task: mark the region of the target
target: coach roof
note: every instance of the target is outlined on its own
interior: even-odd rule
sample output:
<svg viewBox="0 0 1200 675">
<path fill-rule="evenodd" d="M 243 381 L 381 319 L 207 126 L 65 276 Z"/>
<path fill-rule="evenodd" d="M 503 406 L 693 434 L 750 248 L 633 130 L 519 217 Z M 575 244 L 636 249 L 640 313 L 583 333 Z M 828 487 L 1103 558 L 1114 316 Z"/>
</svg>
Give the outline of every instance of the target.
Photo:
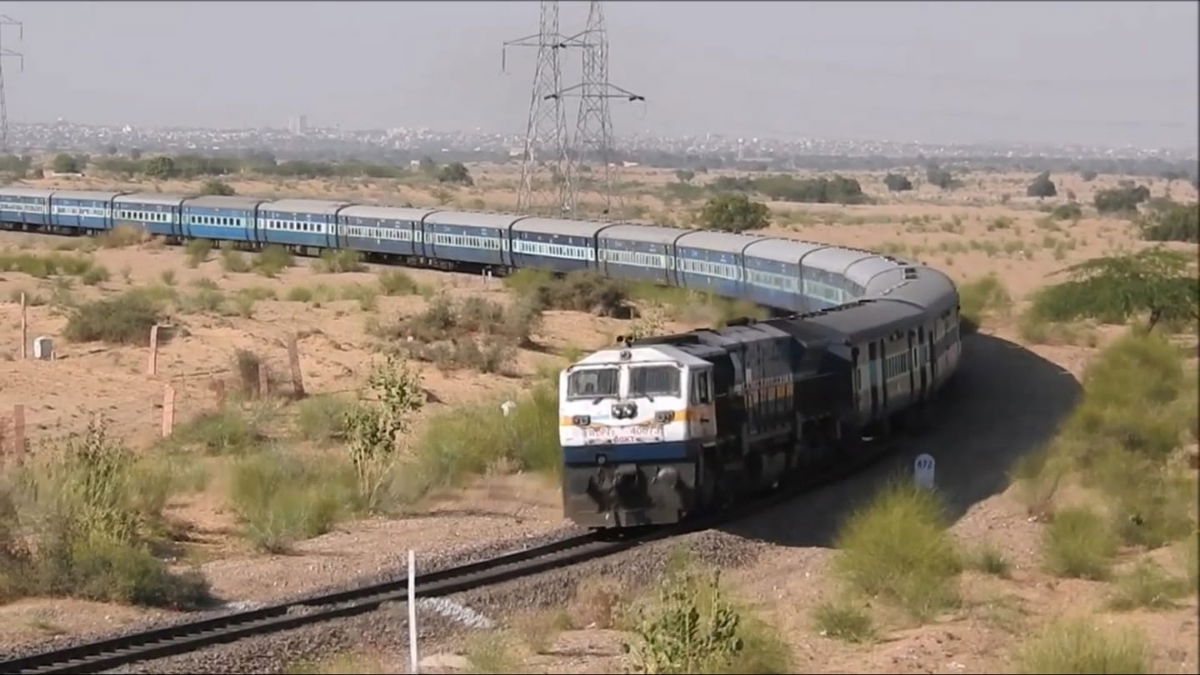
<svg viewBox="0 0 1200 675">
<path fill-rule="evenodd" d="M 682 247 L 690 247 L 736 254 L 741 254 L 749 244 L 765 239 L 767 237 L 721 232 L 699 231 L 691 231 L 682 236 L 676 241 L 676 245 Z"/>
<path fill-rule="evenodd" d="M 325 200 L 299 199 L 285 199 L 282 200 L 264 203 L 260 206 L 260 210 L 287 213 L 298 213 L 328 215 L 334 215 L 341 209 L 349 205 L 349 202 Z"/>
<path fill-rule="evenodd" d="M 187 199 L 184 205 L 187 209 L 195 207 L 204 208 L 249 209 L 253 209 L 264 202 L 264 200 L 250 197 L 228 196 L 208 195 Z"/>
<path fill-rule="evenodd" d="M 62 191 L 55 191 L 53 195 L 54 199 L 91 200 L 110 200 L 122 193 L 118 192 L 100 191 L 64 190 Z"/>
<path fill-rule="evenodd" d="M 602 230 L 599 234 L 601 239 L 613 239 L 664 244 L 672 244 L 681 235 L 694 230 L 688 230 L 659 226 L 631 224 L 617 224 Z"/>
<path fill-rule="evenodd" d="M 341 217 L 352 217 L 388 220 L 395 220 L 419 222 L 426 216 L 436 211 L 432 209 L 422 209 L 407 207 L 399 207 L 372 205 L 351 205 L 343 209 L 337 214 Z"/>
<path fill-rule="evenodd" d="M 754 242 L 745 249 L 745 256 L 793 264 L 798 264 L 803 256 L 817 250 L 830 247 L 826 244 L 781 238 L 777 238 Z"/>
<path fill-rule="evenodd" d="M 187 196 L 175 194 L 151 193 L 139 193 L 120 195 L 114 198 L 114 203 L 119 204 L 137 203 L 148 204 L 178 206 Z"/>
<path fill-rule="evenodd" d="M 491 228 L 492 229 L 506 229 L 516 221 L 525 217 L 521 215 L 455 211 L 437 211 L 425 217 L 425 224 Z"/>
<path fill-rule="evenodd" d="M 608 223 L 578 220 L 531 217 L 518 220 L 513 226 L 512 231 L 587 237 L 591 237 L 609 225 Z"/>
</svg>

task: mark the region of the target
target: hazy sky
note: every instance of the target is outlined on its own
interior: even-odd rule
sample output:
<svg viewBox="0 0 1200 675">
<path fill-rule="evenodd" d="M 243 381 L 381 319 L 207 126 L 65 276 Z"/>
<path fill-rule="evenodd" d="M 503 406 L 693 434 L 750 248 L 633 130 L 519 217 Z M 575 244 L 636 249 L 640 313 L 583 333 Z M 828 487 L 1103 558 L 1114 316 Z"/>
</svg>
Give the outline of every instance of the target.
<svg viewBox="0 0 1200 675">
<path fill-rule="evenodd" d="M 612 102 L 616 133 L 719 133 L 755 136 L 912 140 L 927 142 L 1052 142 L 1194 148 L 1198 142 L 1197 2 L 993 3 L 610 2 L 605 5 L 610 37 L 610 80 L 647 97 L 647 103 Z M 25 72 L 4 59 L 10 119 L 146 125 L 283 126 L 292 115 L 305 113 L 311 124 L 363 128 L 406 126 L 524 132 L 535 50 L 509 50 L 508 74 L 501 73 L 501 42 L 537 31 L 537 2 L 342 2 L 267 2 L 5 3 L 0 11 L 25 23 L 24 41 L 6 27 L 2 46 L 25 52 Z M 562 32 L 583 28 L 587 2 L 562 2 Z M 566 83 L 577 81 L 579 67 L 577 51 L 563 63 Z"/>
</svg>

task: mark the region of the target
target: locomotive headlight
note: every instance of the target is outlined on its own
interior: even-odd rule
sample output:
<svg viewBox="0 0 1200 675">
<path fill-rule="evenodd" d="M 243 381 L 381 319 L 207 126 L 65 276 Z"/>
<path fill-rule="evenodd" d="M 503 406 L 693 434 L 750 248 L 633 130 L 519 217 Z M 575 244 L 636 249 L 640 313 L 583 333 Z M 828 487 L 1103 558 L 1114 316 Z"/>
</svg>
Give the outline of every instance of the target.
<svg viewBox="0 0 1200 675">
<path fill-rule="evenodd" d="M 655 415 L 655 420 L 660 423 L 668 423 L 674 420 L 675 416 L 675 411 L 671 410 L 665 411 L 657 411 Z"/>
<path fill-rule="evenodd" d="M 575 415 L 572 419 L 572 423 L 578 426 L 585 426 L 589 425 L 591 421 L 589 415 Z"/>
</svg>

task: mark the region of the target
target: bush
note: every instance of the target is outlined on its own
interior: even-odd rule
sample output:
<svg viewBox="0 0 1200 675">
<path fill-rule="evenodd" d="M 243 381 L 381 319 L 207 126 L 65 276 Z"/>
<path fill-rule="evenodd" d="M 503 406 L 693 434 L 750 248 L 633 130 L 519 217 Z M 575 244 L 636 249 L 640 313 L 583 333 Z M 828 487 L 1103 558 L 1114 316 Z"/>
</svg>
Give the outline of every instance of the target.
<svg viewBox="0 0 1200 675">
<path fill-rule="evenodd" d="M 984 321 L 997 316 L 1006 316 L 1012 305 L 1012 300 L 1002 281 L 993 272 L 985 276 L 963 284 L 959 286 L 960 310 L 961 316 L 967 321 L 977 326 L 982 325 Z"/>
<path fill-rule="evenodd" d="M 272 244 L 265 247 L 256 257 L 253 264 L 256 272 L 269 278 L 274 278 L 285 269 L 294 265 L 294 258 L 291 252 L 282 246 Z"/>
<path fill-rule="evenodd" d="M 831 178 L 820 177 L 808 179 L 799 179 L 786 175 L 772 176 L 753 180 L 754 189 L 772 199 L 792 202 L 857 204 L 865 201 L 865 197 L 857 180 L 835 175 Z"/>
<path fill-rule="evenodd" d="M 1069 203 L 1057 205 L 1051 212 L 1051 217 L 1057 220 L 1070 220 L 1074 221 L 1079 220 L 1082 216 L 1082 210 L 1078 203 L 1074 202 L 1067 202 Z"/>
<path fill-rule="evenodd" d="M 225 182 L 217 180 L 209 180 L 204 183 L 199 195 L 235 196 L 235 190 Z"/>
<path fill-rule="evenodd" d="M 185 249 L 188 267 L 195 268 L 200 264 L 206 261 L 213 248 L 213 241 L 206 239 L 193 239 L 186 244 Z"/>
<path fill-rule="evenodd" d="M 1185 580 L 1168 576 L 1160 566 L 1152 562 L 1142 561 L 1128 573 L 1118 577 L 1115 590 L 1108 603 L 1112 609 L 1123 611 L 1138 609 L 1171 609 L 1177 605 L 1172 601 L 1183 596 L 1189 591 Z"/>
<path fill-rule="evenodd" d="M 1149 199 L 1150 195 L 1149 189 L 1144 186 L 1122 186 L 1122 187 L 1100 190 L 1095 194 L 1094 203 L 1097 210 L 1101 213 L 1136 212 L 1138 204 Z"/>
<path fill-rule="evenodd" d="M 1093 512 L 1083 508 L 1065 508 L 1056 513 L 1043 538 L 1043 552 L 1047 569 L 1058 576 L 1084 578 L 1098 580 L 1107 579 L 1112 561 L 1117 549 L 1117 540 L 1101 517 Z"/>
<path fill-rule="evenodd" d="M 912 190 L 913 186 L 910 180 L 905 176 L 901 174 L 890 173 L 885 177 L 884 182 L 889 191 L 893 192 L 908 191 Z"/>
<path fill-rule="evenodd" d="M 379 276 L 379 285 L 384 295 L 389 296 L 409 295 L 417 292 L 418 286 L 409 275 L 400 270 L 382 272 Z"/>
<path fill-rule="evenodd" d="M 378 292 L 375 287 L 364 284 L 355 283 L 346 285 L 341 288 L 342 298 L 348 300 L 353 300 L 357 301 L 361 310 L 367 312 L 376 310 L 378 306 L 377 300 Z"/>
<path fill-rule="evenodd" d="M 101 247 L 106 248 L 123 248 L 141 243 L 146 238 L 146 232 L 140 227 L 126 224 L 122 224 L 104 232 L 97 236 L 97 240 Z"/>
<path fill-rule="evenodd" d="M 260 421 L 231 403 L 227 403 L 219 409 L 203 413 L 189 421 L 176 426 L 170 436 L 166 440 L 167 444 L 178 447 L 198 447 L 213 455 L 241 455 L 257 449 L 266 438 L 260 430 Z"/>
<path fill-rule="evenodd" d="M 1098 335 L 1091 327 L 1084 324 L 1072 322 L 1052 322 L 1041 318 L 1034 312 L 1026 311 L 1018 319 L 1018 333 L 1022 339 L 1035 344 L 1050 344 L 1083 345 L 1094 347 L 1098 344 Z"/>
<path fill-rule="evenodd" d="M 492 630 L 473 633 L 467 638 L 464 648 L 465 655 L 470 667 L 467 672 L 472 673 L 494 673 L 501 674 L 521 672 L 521 663 L 514 653 L 514 646 L 510 637 L 506 632 Z"/>
<path fill-rule="evenodd" d="M 1018 668 L 1021 673 L 1061 673 L 1066 674 L 1119 673 L 1134 674 L 1146 672 L 1148 656 L 1144 635 L 1133 630 L 1103 631 L 1087 620 L 1077 618 L 1057 621 L 1042 629 L 1018 654 Z"/>
<path fill-rule="evenodd" d="M 770 213 L 768 207 L 760 202 L 752 202 L 744 193 L 719 195 L 709 199 L 702 209 L 698 217 L 699 225 L 704 228 L 730 232 L 740 232 L 765 228 L 770 224 Z"/>
<path fill-rule="evenodd" d="M 360 261 L 361 256 L 357 250 L 343 249 L 334 250 L 326 249 L 321 254 L 316 266 L 319 272 L 328 273 L 343 273 L 364 271 L 366 267 Z"/>
<path fill-rule="evenodd" d="M 567 606 L 567 613 L 572 626 L 578 629 L 590 628 L 605 629 L 613 627 L 617 619 L 617 612 L 623 601 L 624 592 L 620 584 L 614 580 L 602 577 L 588 577 L 579 582 L 572 597 Z"/>
<path fill-rule="evenodd" d="M 825 601 L 816 606 L 813 611 L 813 620 L 820 635 L 853 643 L 864 643 L 873 641 L 876 636 L 875 629 L 870 616 L 865 610 L 846 601 L 836 602 Z"/>
<path fill-rule="evenodd" d="M 62 275 L 81 276 L 87 273 L 93 266 L 93 259 L 89 256 L 70 255 L 57 252 L 41 255 L 26 253 L 5 253 L 0 253 L 0 272 L 9 271 L 16 271 L 38 278 L 45 278 Z"/>
<path fill-rule="evenodd" d="M 522 269 L 505 278 L 505 284 L 520 297 L 528 302 L 533 308 L 591 312 L 607 316 L 620 316 L 626 314 L 629 291 L 623 283 L 590 270 L 576 271 L 559 278 L 540 270 Z"/>
<path fill-rule="evenodd" d="M 296 406 L 295 424 L 297 433 L 301 439 L 320 444 L 345 441 L 346 437 L 345 417 L 354 404 L 344 397 L 328 394 L 321 394 L 303 399 Z"/>
<path fill-rule="evenodd" d="M 150 329 L 160 321 L 160 312 L 156 304 L 145 292 L 128 291 L 114 298 L 89 302 L 78 307 L 70 316 L 64 330 L 65 339 L 75 342 L 101 341 L 113 344 L 149 345 Z"/>
<path fill-rule="evenodd" d="M 328 532 L 337 521 L 356 504 L 352 474 L 347 467 L 303 458 L 291 453 L 263 452 L 240 459 L 233 467 L 230 499 L 250 541 L 263 550 L 276 553 L 287 552 L 295 542 Z"/>
<path fill-rule="evenodd" d="M 1169 202 L 1154 205 L 1141 225 L 1143 239 L 1154 241 L 1177 241 L 1195 243 L 1200 241 L 1200 207 L 1197 203 L 1183 204 Z"/>
<path fill-rule="evenodd" d="M 250 271 L 250 265 L 243 253 L 231 248 L 225 248 L 221 250 L 221 259 L 222 267 L 226 272 L 235 273 L 244 273 Z"/>
<path fill-rule="evenodd" d="M 1027 196 L 1040 198 L 1056 196 L 1057 192 L 1056 187 L 1049 177 L 1049 171 L 1045 171 L 1037 176 L 1027 187 Z"/>
<path fill-rule="evenodd" d="M 946 531 L 943 508 L 935 493 L 917 487 L 910 481 L 894 481 L 888 485 L 864 508 L 854 513 L 842 527 L 837 538 L 837 546 L 840 550 L 835 562 L 837 573 L 853 587 L 870 596 L 879 596 L 899 606 L 917 619 L 929 619 L 942 609 L 956 605 L 959 600 L 954 580 L 962 567 L 953 541 Z"/>
<path fill-rule="evenodd" d="M 34 460 L 7 477 L 11 481 L 0 485 L 0 534 L 9 534 L 0 538 L 0 594 L 63 595 L 96 600 L 172 607 L 183 609 L 200 606 L 209 599 L 207 583 L 196 571 L 174 574 L 149 551 L 156 533 L 166 528 L 161 513 L 168 496 L 182 488 L 178 479 L 186 473 L 161 458 L 139 458 L 107 434 L 105 420 L 92 421 L 82 435 L 70 436 L 62 446 L 36 455 Z M 9 533 L 2 532 L 6 523 L 13 528 Z"/>
<path fill-rule="evenodd" d="M 1011 566 L 1009 562 L 998 549 L 991 545 L 985 545 L 975 552 L 970 561 L 973 567 L 983 572 L 1003 578 L 1009 578 Z"/>
<path fill-rule="evenodd" d="M 407 434 L 411 426 L 411 417 L 426 403 L 419 373 L 409 369 L 406 363 L 397 364 L 389 357 L 385 364 L 372 370 L 367 381 L 378 404 L 361 403 L 346 410 L 343 419 L 349 442 L 350 459 L 356 472 L 358 496 L 369 510 L 378 510 L 383 504 L 383 489 L 390 478 L 398 457 L 400 439 Z"/>
<path fill-rule="evenodd" d="M 302 286 L 298 286 L 290 289 L 286 296 L 287 301 L 302 302 L 310 302 L 313 298 L 313 292 L 310 288 Z"/>
<path fill-rule="evenodd" d="M 544 653 L 553 643 L 559 632 L 570 627 L 570 621 L 565 610 L 558 608 L 538 611 L 529 611 L 521 613 L 514 617 L 511 622 L 512 628 L 521 638 L 524 643 L 536 654 Z"/>
<path fill-rule="evenodd" d="M 86 285 L 93 286 L 108 280 L 110 276 L 108 270 L 102 265 L 97 264 L 92 267 L 83 274 L 81 278 L 82 282 Z"/>
</svg>

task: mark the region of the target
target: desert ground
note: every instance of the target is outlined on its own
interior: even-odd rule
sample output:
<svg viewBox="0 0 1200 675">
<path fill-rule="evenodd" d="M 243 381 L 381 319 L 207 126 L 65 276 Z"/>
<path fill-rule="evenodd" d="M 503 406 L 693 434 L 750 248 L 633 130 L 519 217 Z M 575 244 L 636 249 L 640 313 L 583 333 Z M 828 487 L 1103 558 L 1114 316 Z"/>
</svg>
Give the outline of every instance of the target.
<svg viewBox="0 0 1200 675">
<path fill-rule="evenodd" d="M 995 544 L 1013 565 L 1007 578 L 965 571 L 963 607 L 924 625 L 888 622 L 882 639 L 868 647 L 821 636 L 808 620 L 810 606 L 827 596 L 833 520 L 888 470 L 882 466 L 839 486 L 825 488 L 729 532 L 761 545 L 755 555 L 723 576 L 730 589 L 778 629 L 799 672 L 985 672 L 1009 669 L 1012 652 L 1041 625 L 1065 613 L 1086 613 L 1106 625 L 1137 625 L 1147 630 L 1156 672 L 1197 672 L 1196 588 L 1173 610 L 1117 612 L 1104 608 L 1106 582 L 1058 579 L 1040 569 L 1037 551 L 1045 524 L 1031 520 L 1006 476 L 1015 458 L 1045 442 L 1072 404 L 1088 360 L 1124 328 L 1093 325 L 1078 343 L 1034 344 L 1021 339 L 1016 318 L 1033 291 L 1060 279 L 1055 272 L 1088 258 L 1144 247 L 1129 221 L 1097 214 L 1090 206 L 1094 192 L 1132 178 L 1159 196 L 1195 202 L 1196 189 L 1184 182 L 1103 175 L 1089 182 L 1073 174 L 1053 175 L 1061 196 L 1043 200 L 1023 196 L 1033 174 L 973 172 L 951 193 L 925 184 L 910 192 L 889 193 L 881 183 L 884 173 L 848 172 L 877 203 L 855 206 L 771 202 L 772 225 L 761 234 L 849 245 L 915 258 L 944 271 L 960 284 L 995 272 L 1013 297 L 1012 310 L 992 316 L 965 342 L 965 369 L 949 404 L 952 421 L 902 446 L 889 466 L 895 470 L 921 451 L 933 454 L 955 511 L 954 536 L 965 545 Z M 215 380 L 236 390 L 235 349 L 251 350 L 263 357 L 280 389 L 289 389 L 287 341 L 295 333 L 306 392 L 347 394 L 361 388 L 379 348 L 368 323 L 413 316 L 426 309 L 434 293 L 511 302 L 514 294 L 498 279 L 426 270 L 406 270 L 428 292 L 378 297 L 368 310 L 353 299 L 286 300 L 296 286 L 373 284 L 384 267 L 372 265 L 362 272 L 324 273 L 304 257 L 275 277 L 225 270 L 217 254 L 191 269 L 182 247 L 144 241 L 86 253 L 112 273 L 94 286 L 0 271 L 0 412 L 23 404 L 27 435 L 37 453 L 102 413 L 111 421 L 110 430 L 139 452 L 157 451 L 165 384 L 174 387 L 176 425 L 216 408 Z M 258 552 L 245 541 L 225 497 L 218 459 L 211 459 L 215 478 L 204 490 L 170 502 L 167 514 L 187 542 L 178 553 L 178 565 L 197 564 L 224 602 L 262 601 L 392 569 L 405 549 L 434 552 L 549 533 L 564 526 L 557 484 L 539 475 L 495 471 L 460 488 L 437 491 L 398 515 L 346 522 L 282 555 Z M 599 347 L 630 328 L 630 321 L 571 311 L 547 311 L 532 346 L 522 347 L 501 374 L 418 364 L 430 402 L 418 415 L 411 436 L 420 436 L 429 417 L 454 406 L 518 396 L 546 371 L 562 367 L 571 355 Z M 147 374 L 149 348 L 68 342 L 62 334 L 72 304 L 155 283 L 185 291 L 207 278 L 226 294 L 267 287 L 247 313 L 178 312 L 174 336 L 159 346 L 156 375 Z M 392 180 L 280 180 L 224 177 L 239 195 L 318 198 L 463 209 L 514 210 L 516 174 L 511 166 L 471 165 L 475 187 L 457 188 Z M 172 612 L 71 599 L 25 598 L 0 606 L 0 631 L 9 645 L 124 626 Z M 543 672 L 608 672 L 623 665 L 619 630 L 583 627 L 563 630 L 540 649 L 521 648 L 521 667 Z M 644 221 L 685 225 L 701 202 L 673 199 L 662 187 L 677 181 L 672 171 L 638 168 L 621 171 L 621 203 Z M 24 180 L 29 187 L 183 192 L 197 189 L 201 181 L 124 181 L 112 177 Z M 44 299 L 28 308 L 28 336 L 54 339 L 55 361 L 20 360 L 20 292 Z M 0 232 L 0 251 L 46 253 L 70 245 L 66 237 Z M 1039 206 L 1064 203 L 1068 190 L 1085 209 L 1077 222 L 1051 220 Z M 1148 554 L 1173 571 L 1183 567 L 1173 548 L 1146 553 L 1124 552 L 1118 562 L 1124 569 Z M 370 652 L 377 666 L 403 672 L 405 653 L 401 649 Z M 431 659 L 432 671 L 463 668 L 460 644 Z M 277 424 L 284 424 L 294 404 L 281 399 L 273 403 Z M 662 328 L 683 329 L 700 323 L 671 319 Z"/>
</svg>

